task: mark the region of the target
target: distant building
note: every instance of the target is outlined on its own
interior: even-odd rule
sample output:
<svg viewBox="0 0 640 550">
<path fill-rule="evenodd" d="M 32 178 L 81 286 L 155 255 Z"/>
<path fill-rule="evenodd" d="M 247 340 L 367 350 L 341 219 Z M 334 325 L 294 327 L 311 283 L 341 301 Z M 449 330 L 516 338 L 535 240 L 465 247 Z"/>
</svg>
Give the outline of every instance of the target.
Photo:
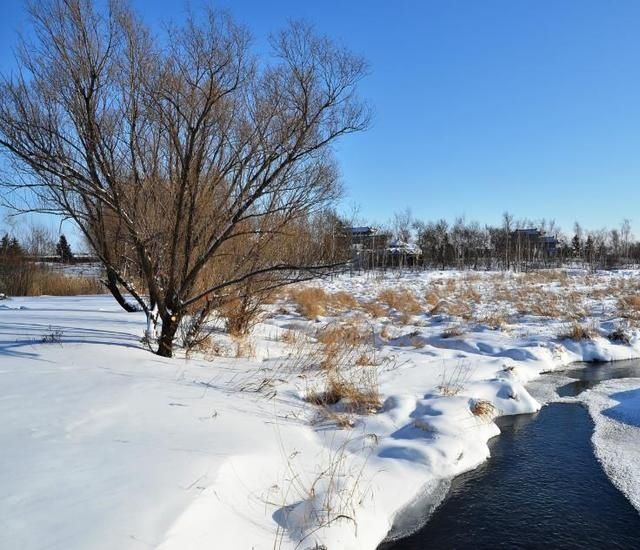
<svg viewBox="0 0 640 550">
<path fill-rule="evenodd" d="M 526 259 L 534 259 L 541 255 L 545 257 L 553 257 L 557 254 L 558 240 L 555 236 L 549 235 L 537 228 L 524 228 L 522 229 L 517 229 L 511 233 L 511 241 L 517 252 L 521 257 L 526 257 Z"/>
</svg>

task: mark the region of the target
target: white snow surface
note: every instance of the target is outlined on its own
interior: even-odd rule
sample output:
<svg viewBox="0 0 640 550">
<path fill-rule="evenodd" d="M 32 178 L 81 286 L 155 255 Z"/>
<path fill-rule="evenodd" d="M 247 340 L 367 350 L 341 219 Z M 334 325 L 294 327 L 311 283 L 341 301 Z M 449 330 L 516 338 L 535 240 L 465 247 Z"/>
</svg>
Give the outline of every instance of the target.
<svg viewBox="0 0 640 550">
<path fill-rule="evenodd" d="M 307 320 L 292 310 L 277 312 L 256 327 L 252 336 L 255 358 L 159 358 L 139 343 L 146 324 L 143 315 L 123 312 L 109 296 L 15 298 L 0 302 L 0 548 L 46 549 L 304 549 L 322 545 L 329 549 L 373 550 L 386 535 L 396 516 L 418 499 L 441 498 L 443 484 L 454 476 L 477 466 L 489 457 L 487 441 L 500 433 L 492 418 L 475 416 L 470 410 L 479 399 L 492 402 L 498 415 L 528 413 L 541 407 L 524 386 L 545 371 L 556 369 L 575 361 L 640 357 L 640 339 L 635 332 L 630 345 L 615 344 L 602 337 L 581 344 L 556 338 L 561 324 L 546 319 L 516 318 L 504 332 L 473 324 L 461 336 L 442 338 L 447 317 L 420 313 L 404 325 L 384 319 L 373 319 L 374 331 L 384 323 L 390 336 L 378 342 L 380 354 L 387 358 L 377 375 L 384 404 L 376 414 L 354 416 L 352 429 L 341 429 L 328 421 L 316 422 L 317 408 L 303 400 L 318 373 L 300 372 L 281 334 L 291 330 L 309 334 L 332 319 Z M 597 423 L 593 443 L 607 473 L 640 510 L 639 380 L 606 381 L 584 397 Z M 408 287 L 421 294 L 434 277 L 456 277 L 452 272 L 411 274 L 402 278 L 341 277 L 321 284 L 328 290 L 346 290 L 360 297 L 373 297 L 382 288 Z M 612 322 L 606 307 L 596 304 L 593 315 L 603 324 Z M 460 386 L 454 396 L 442 393 L 443 382 Z M 45 335 L 55 335 L 54 342 L 42 343 Z"/>
</svg>

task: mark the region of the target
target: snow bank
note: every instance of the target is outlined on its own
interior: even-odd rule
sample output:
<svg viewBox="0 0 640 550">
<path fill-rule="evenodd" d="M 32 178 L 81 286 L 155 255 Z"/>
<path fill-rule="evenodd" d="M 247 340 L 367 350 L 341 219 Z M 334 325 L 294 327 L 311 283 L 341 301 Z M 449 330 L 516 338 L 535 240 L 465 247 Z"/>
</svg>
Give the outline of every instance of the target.
<svg viewBox="0 0 640 550">
<path fill-rule="evenodd" d="M 41 298 L 7 300 L 0 311 L 0 443 L 4 451 L 0 455 L 0 547 L 32 549 L 139 548 L 185 549 L 216 548 L 233 549 L 310 548 L 317 544 L 333 549 L 372 550 L 384 538 L 396 518 L 415 502 L 437 504 L 450 478 L 477 466 L 489 457 L 487 441 L 498 434 L 494 415 L 530 413 L 541 407 L 524 386 L 544 372 L 581 360 L 640 357 L 640 343 L 636 334 L 628 347 L 599 337 L 587 344 L 557 339 L 563 323 L 516 316 L 503 332 L 470 322 L 458 336 L 446 337 L 442 333 L 452 320 L 443 315 L 419 314 L 402 324 L 398 319 L 371 319 L 372 333 L 388 335 L 375 338 L 384 361 L 377 378 L 385 402 L 379 413 L 353 417 L 353 429 L 340 429 L 330 422 L 314 422 L 316 409 L 302 399 L 314 381 L 314 373 L 297 370 L 291 349 L 280 337 L 288 331 L 312 335 L 317 328 L 336 319 L 307 320 L 276 303 L 272 317 L 255 328 L 253 358 L 161 359 L 142 349 L 139 339 L 145 328 L 142 315 L 123 313 L 108 297 Z M 638 503 L 637 445 L 621 458 L 615 448 L 637 436 L 637 395 L 613 383 L 591 393 L 589 405 L 599 418 L 594 439 L 599 456 L 615 482 Z M 369 299 L 383 288 L 407 287 L 423 295 L 432 278 L 460 275 L 420 273 L 399 278 L 341 277 L 323 285 Z M 60 330 L 62 343 L 42 343 L 43 335 Z M 610 312 L 598 304 L 601 320 L 611 321 Z M 477 403 L 490 403 L 479 415 Z"/>
</svg>

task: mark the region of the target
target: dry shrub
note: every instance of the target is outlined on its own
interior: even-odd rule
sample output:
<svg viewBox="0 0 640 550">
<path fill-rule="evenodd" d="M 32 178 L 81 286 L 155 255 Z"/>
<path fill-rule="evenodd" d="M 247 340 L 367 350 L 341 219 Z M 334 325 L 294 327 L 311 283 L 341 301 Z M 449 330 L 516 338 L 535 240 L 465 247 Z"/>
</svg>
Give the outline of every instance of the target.
<svg viewBox="0 0 640 550">
<path fill-rule="evenodd" d="M 357 301 L 353 295 L 347 292 L 343 291 L 339 291 L 329 295 L 329 306 L 335 311 L 340 311 L 351 310 L 355 309 L 358 305 Z"/>
<path fill-rule="evenodd" d="M 231 335 L 236 337 L 240 337 L 249 333 L 252 327 L 256 325 L 260 320 L 262 311 L 262 307 L 268 297 L 268 293 L 260 293 L 248 294 L 231 299 L 220 306 L 217 311 L 220 316 L 224 319 L 227 332 Z"/>
<path fill-rule="evenodd" d="M 471 411 L 473 415 L 485 421 L 492 421 L 497 415 L 497 410 L 495 406 L 489 401 L 480 399 L 473 402 L 471 406 Z"/>
<path fill-rule="evenodd" d="M 291 299 L 296 305 L 298 310 L 301 314 L 309 319 L 314 319 L 326 313 L 328 298 L 327 294 L 323 289 L 315 287 L 306 287 L 304 288 L 292 290 L 289 295 Z"/>
<path fill-rule="evenodd" d="M 414 293 L 408 289 L 385 289 L 380 292 L 377 297 L 377 300 L 387 305 L 388 307 L 397 311 L 404 316 L 409 316 L 418 314 L 423 310 Z"/>
<path fill-rule="evenodd" d="M 627 316 L 632 317 L 640 313 L 640 295 L 627 295 L 619 298 L 618 303 L 618 308 L 622 311 L 623 316 Z"/>
<path fill-rule="evenodd" d="M 592 340 L 599 335 L 597 322 L 585 323 L 579 323 L 574 321 L 569 326 L 560 336 L 561 339 L 570 339 L 576 341 Z"/>
<path fill-rule="evenodd" d="M 440 297 L 437 293 L 433 291 L 426 292 L 425 299 L 427 303 L 427 304 L 431 310 L 437 306 L 437 305 L 440 301 Z"/>
<path fill-rule="evenodd" d="M 371 317 L 376 318 L 384 317 L 387 312 L 385 308 L 379 303 L 375 301 L 361 301 L 360 304 L 361 309 L 368 313 Z"/>
</svg>

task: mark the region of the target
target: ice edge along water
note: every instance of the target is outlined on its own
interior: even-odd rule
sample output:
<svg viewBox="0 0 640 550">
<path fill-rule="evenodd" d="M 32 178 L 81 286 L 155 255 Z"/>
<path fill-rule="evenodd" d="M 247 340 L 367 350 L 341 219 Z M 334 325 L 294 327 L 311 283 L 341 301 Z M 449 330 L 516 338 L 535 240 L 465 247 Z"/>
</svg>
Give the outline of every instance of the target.
<svg viewBox="0 0 640 550">
<path fill-rule="evenodd" d="M 375 415 L 358 417 L 354 429 L 341 431 L 328 424 L 310 424 L 314 409 L 300 399 L 313 381 L 305 377 L 284 375 L 271 396 L 251 392 L 259 368 L 269 372 L 286 364 L 287 348 L 278 336 L 286 330 L 310 330 L 315 324 L 292 314 L 275 316 L 256 328 L 256 359 L 163 360 L 141 349 L 138 340 L 144 329 L 143 317 L 121 312 L 107 297 L 41 298 L 6 300 L 0 313 L 0 378 L 2 382 L 0 439 L 4 450 L 0 457 L 0 546 L 28 548 L 228 548 L 311 548 L 317 543 L 331 549 L 373 549 L 385 537 L 396 515 L 421 496 L 436 496 L 448 479 L 482 463 L 489 455 L 487 441 L 499 432 L 494 422 L 471 414 L 472 403 L 480 399 L 491 401 L 501 415 L 533 412 L 541 406 L 524 387 L 541 373 L 578 361 L 625 359 L 640 356 L 640 343 L 636 333 L 630 346 L 615 345 L 603 338 L 583 343 L 556 340 L 560 323 L 521 320 L 509 334 L 480 327 L 457 338 L 441 338 L 443 319 L 420 317 L 407 326 L 393 325 L 384 352 L 395 357 L 394 366 L 380 373 L 380 389 L 386 397 L 383 409 Z M 604 415 L 623 388 L 612 381 L 587 393 L 594 399 L 585 398 L 596 421 L 594 442 L 597 454 L 615 483 L 638 508 L 637 448 L 630 442 L 637 425 L 619 421 L 627 416 Z M 366 296 L 386 286 L 397 286 L 398 280 L 336 279 L 327 287 Z M 461 361 L 470 367 L 458 395 L 443 396 L 437 387 Z M 638 410 L 637 392 L 640 382 L 623 381 L 625 410 Z M 39 343 L 51 324 L 63 330 L 62 345 Z M 401 284 L 421 292 L 433 273 L 404 278 Z M 409 331 L 423 341 L 419 349 L 404 342 Z M 603 306 L 600 322 L 610 322 Z"/>
</svg>

